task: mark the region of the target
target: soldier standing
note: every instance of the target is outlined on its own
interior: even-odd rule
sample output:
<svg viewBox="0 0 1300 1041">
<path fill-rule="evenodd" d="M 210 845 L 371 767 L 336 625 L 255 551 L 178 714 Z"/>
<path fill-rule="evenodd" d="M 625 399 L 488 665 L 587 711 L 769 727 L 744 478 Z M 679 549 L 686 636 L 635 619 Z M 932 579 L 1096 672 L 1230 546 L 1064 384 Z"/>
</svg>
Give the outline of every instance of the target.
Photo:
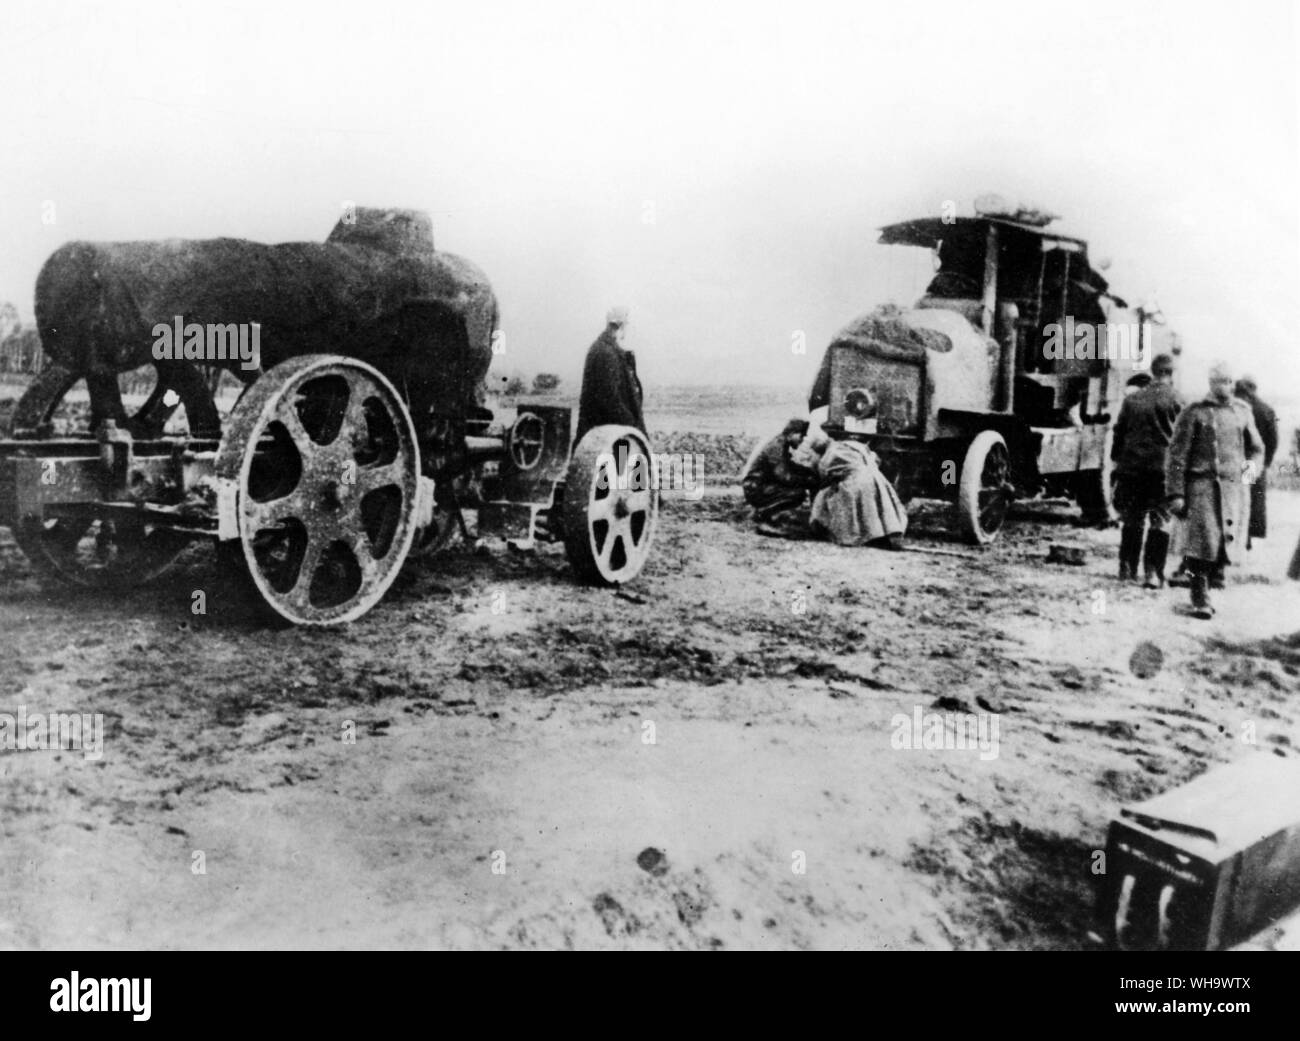
<svg viewBox="0 0 1300 1041">
<path fill-rule="evenodd" d="M 1191 580 L 1193 614 L 1204 619 L 1213 615 L 1208 589 L 1223 587 L 1223 567 L 1237 559 L 1247 518 L 1245 489 L 1263 455 L 1263 446 L 1248 405 L 1232 396 L 1232 379 L 1228 365 L 1219 363 L 1210 370 L 1210 392 L 1203 400 L 1187 407 L 1178 417 L 1169 451 L 1166 469 L 1166 490 L 1170 512 L 1184 520 L 1184 553 Z"/>
<path fill-rule="evenodd" d="M 585 362 L 575 439 L 575 445 L 580 442 L 585 433 L 596 426 L 607 424 L 630 426 L 647 433 L 642 409 L 643 389 L 637 374 L 635 355 L 623 347 L 629 316 L 627 307 L 615 307 L 608 312 L 606 328 L 589 349 Z"/>
<path fill-rule="evenodd" d="M 1250 516 L 1247 543 L 1247 549 L 1251 548 L 1254 539 L 1264 539 L 1267 533 L 1266 495 L 1268 474 L 1278 446 L 1278 429 L 1276 412 L 1258 397 L 1256 381 L 1250 376 L 1243 376 L 1235 385 L 1235 395 L 1250 406 L 1256 428 L 1263 442 L 1264 454 L 1262 469 L 1250 487 Z"/>
<path fill-rule="evenodd" d="M 1116 482 L 1114 501 L 1122 522 L 1119 569 L 1120 581 L 1136 580 L 1139 556 L 1143 562 L 1146 589 L 1159 589 L 1165 584 L 1164 571 L 1169 543 L 1167 527 L 1169 519 L 1165 501 L 1165 468 L 1167 451 L 1183 404 L 1174 387 L 1174 363 L 1171 354 L 1158 354 L 1151 363 L 1151 382 L 1125 397 L 1114 428 L 1112 459 L 1115 464 Z"/>
</svg>

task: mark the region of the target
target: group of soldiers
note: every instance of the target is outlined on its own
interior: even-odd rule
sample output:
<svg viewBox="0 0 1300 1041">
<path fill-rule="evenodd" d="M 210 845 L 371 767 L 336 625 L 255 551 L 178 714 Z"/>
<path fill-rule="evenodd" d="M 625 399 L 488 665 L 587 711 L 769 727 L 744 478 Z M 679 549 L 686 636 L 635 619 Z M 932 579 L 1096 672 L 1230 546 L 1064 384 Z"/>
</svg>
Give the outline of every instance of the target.
<svg viewBox="0 0 1300 1041">
<path fill-rule="evenodd" d="M 1208 395 L 1186 407 L 1174 386 L 1174 358 L 1164 353 L 1153 358 L 1149 382 L 1126 396 L 1115 424 L 1112 455 L 1115 476 L 1114 503 L 1121 519 L 1119 580 L 1135 581 L 1142 566 L 1144 587 L 1158 590 L 1166 584 L 1165 565 L 1172 548 L 1183 560 L 1169 584 L 1189 585 L 1193 616 L 1212 618 L 1211 590 L 1224 588 L 1226 566 L 1240 562 L 1242 551 L 1267 534 L 1266 479 L 1278 443 L 1276 414 L 1259 397 L 1255 381 L 1249 375 L 1235 381 L 1227 363 L 1218 363 L 1210 369 Z"/>
<path fill-rule="evenodd" d="M 1165 566 L 1172 550 L 1183 560 L 1167 584 L 1189 586 L 1193 615 L 1206 619 L 1214 615 L 1210 592 L 1225 587 L 1225 566 L 1240 562 L 1242 551 L 1267 534 L 1267 473 L 1279 445 L 1275 411 L 1261 400 L 1253 377 L 1234 378 L 1226 362 L 1210 368 L 1208 394 L 1187 406 L 1174 387 L 1175 362 L 1168 353 L 1154 357 L 1149 374 L 1136 377 L 1113 428 L 1114 503 L 1121 520 L 1119 581 L 1141 581 L 1148 590 L 1166 586 Z M 824 535 L 841 544 L 901 548 L 907 512 L 866 445 L 828 440 L 806 420 L 793 419 L 751 459 L 741 480 L 746 501 L 753 507 L 761 534 L 789 537 Z M 646 430 L 634 355 L 623 347 L 628 318 L 626 307 L 609 311 L 606 328 L 587 353 L 576 439 L 593 426 L 611 422 Z"/>
<path fill-rule="evenodd" d="M 756 510 L 759 533 L 790 538 L 824 536 L 842 545 L 869 545 L 899 550 L 908 520 L 905 508 L 888 480 L 881 474 L 875 456 L 867 446 L 852 442 L 833 442 L 806 420 L 794 419 L 751 460 L 741 481 L 746 499 Z M 642 386 L 637 374 L 635 355 L 624 346 L 629 317 L 628 308 L 615 306 L 607 315 L 605 330 L 589 348 L 584 367 L 575 443 L 592 427 L 607 424 L 631 426 L 645 433 Z"/>
</svg>

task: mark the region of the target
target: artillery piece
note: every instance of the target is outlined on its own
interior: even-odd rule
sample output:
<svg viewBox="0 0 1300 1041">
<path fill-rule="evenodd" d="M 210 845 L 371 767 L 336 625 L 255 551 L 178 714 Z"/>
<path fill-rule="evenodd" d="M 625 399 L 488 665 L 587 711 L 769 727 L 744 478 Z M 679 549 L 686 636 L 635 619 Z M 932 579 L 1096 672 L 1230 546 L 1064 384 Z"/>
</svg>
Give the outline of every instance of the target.
<svg viewBox="0 0 1300 1041">
<path fill-rule="evenodd" d="M 634 580 L 648 558 L 658 510 L 646 435 L 629 427 L 597 426 L 572 447 L 570 409 L 523 402 L 507 429 L 482 404 L 498 319 L 497 301 L 483 272 L 465 259 L 434 250 L 430 218 L 418 211 L 361 209 L 339 221 L 325 242 L 266 245 L 234 239 L 66 245 L 49 257 L 36 283 L 37 324 L 49 364 L 15 407 L 9 439 L 0 440 L 0 518 L 40 573 L 92 589 L 144 583 L 165 574 L 192 540 L 214 540 L 223 559 L 242 569 L 272 612 L 293 624 L 326 625 L 357 619 L 382 598 L 409 555 L 434 553 L 466 526 L 461 510 L 475 509 L 479 536 L 563 542 L 570 562 L 582 581 L 613 586 Z M 261 366 L 248 372 L 237 357 L 217 357 L 186 340 L 184 356 L 156 356 L 157 329 L 183 317 L 185 324 L 234 336 L 242 326 L 256 326 Z M 224 423 L 212 388 L 198 364 L 224 367 L 246 383 Z M 153 390 L 131 409 L 122 378 L 146 366 L 154 367 Z M 75 421 L 83 385 L 89 419 Z M 175 431 L 182 406 L 188 430 Z"/>
</svg>

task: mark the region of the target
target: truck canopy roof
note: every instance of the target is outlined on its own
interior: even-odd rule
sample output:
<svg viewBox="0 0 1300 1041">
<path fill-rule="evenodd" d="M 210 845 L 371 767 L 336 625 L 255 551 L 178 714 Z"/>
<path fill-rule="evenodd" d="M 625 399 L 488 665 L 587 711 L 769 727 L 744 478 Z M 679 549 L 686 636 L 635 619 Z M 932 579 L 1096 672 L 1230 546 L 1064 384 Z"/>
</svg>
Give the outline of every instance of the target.
<svg viewBox="0 0 1300 1041">
<path fill-rule="evenodd" d="M 971 238 L 982 242 L 989 225 L 995 225 L 1039 239 L 1073 244 L 1086 252 L 1086 241 L 1048 231 L 1044 227 L 1000 217 L 980 216 L 976 217 L 955 217 L 946 223 L 942 218 L 929 217 L 883 226 L 879 242 L 883 244 L 903 244 L 934 248 L 940 241 L 958 238 Z"/>
<path fill-rule="evenodd" d="M 1086 240 L 1049 231 L 1045 227 L 998 216 L 954 217 L 949 222 L 935 216 L 883 226 L 878 242 L 888 245 L 908 245 L 940 250 L 943 271 L 955 272 L 976 278 L 981 276 L 988 230 L 991 225 L 999 228 L 999 266 L 1010 296 L 1024 296 L 1042 268 L 1044 254 L 1061 249 L 1072 255 L 1069 267 L 1071 281 L 1093 294 L 1110 294 L 1107 280 L 1089 265 Z"/>
</svg>

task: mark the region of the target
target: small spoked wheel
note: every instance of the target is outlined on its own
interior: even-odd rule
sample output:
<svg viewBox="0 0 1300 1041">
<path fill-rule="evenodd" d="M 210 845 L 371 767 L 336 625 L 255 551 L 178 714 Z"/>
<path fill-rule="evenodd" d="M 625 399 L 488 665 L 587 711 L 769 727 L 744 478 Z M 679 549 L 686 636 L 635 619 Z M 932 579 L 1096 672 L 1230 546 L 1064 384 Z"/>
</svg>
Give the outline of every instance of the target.
<svg viewBox="0 0 1300 1041">
<path fill-rule="evenodd" d="M 515 467 L 521 471 L 532 470 L 541 460 L 545 443 L 545 430 L 543 422 L 534 412 L 522 412 L 511 427 L 508 436 L 508 452 Z"/>
<path fill-rule="evenodd" d="M 232 415 L 216 461 L 217 478 L 236 487 L 234 510 L 244 566 L 261 599 L 283 620 L 302 625 L 333 625 L 359 618 L 384 595 L 401 568 L 414 538 L 420 469 L 418 448 L 409 414 L 395 389 L 378 371 L 359 361 L 326 354 L 295 358 L 267 372 L 243 395 Z"/>
<path fill-rule="evenodd" d="M 654 484 L 651 452 L 646 435 L 633 427 L 606 425 L 593 428 L 583 438 L 572 457 L 565 480 L 562 516 L 566 554 L 581 579 L 601 585 L 620 585 L 636 578 L 648 558 L 657 518 L 658 492 Z"/>
<path fill-rule="evenodd" d="M 977 544 L 988 544 L 997 536 L 1014 500 L 1010 455 L 1003 437 L 995 431 L 985 429 L 974 438 L 966 452 L 960 475 L 958 503 L 962 532 L 968 541 Z"/>
<path fill-rule="evenodd" d="M 69 509 L 62 514 L 49 510 L 44 515 L 27 517 L 12 530 L 15 540 L 39 576 L 75 587 L 107 591 L 125 589 L 150 583 L 166 574 L 189 543 L 185 537 L 153 526 L 127 514 L 101 515 L 92 507 Z"/>
<path fill-rule="evenodd" d="M 163 576 L 187 547 L 187 538 L 149 524 L 140 516 L 80 502 L 64 504 L 45 502 L 14 525 L 13 536 L 39 577 L 84 589 L 117 590 L 143 585 Z M 50 436 L 73 440 L 94 438 L 93 417 L 118 418 L 140 436 L 159 437 L 177 406 L 184 405 L 189 415 L 216 417 L 215 409 L 201 387 L 178 369 L 155 375 L 148 366 L 130 373 L 83 376 L 54 363 L 43 368 L 15 406 L 11 434 L 20 441 Z M 173 387 L 182 386 L 184 394 L 175 392 Z"/>
</svg>

